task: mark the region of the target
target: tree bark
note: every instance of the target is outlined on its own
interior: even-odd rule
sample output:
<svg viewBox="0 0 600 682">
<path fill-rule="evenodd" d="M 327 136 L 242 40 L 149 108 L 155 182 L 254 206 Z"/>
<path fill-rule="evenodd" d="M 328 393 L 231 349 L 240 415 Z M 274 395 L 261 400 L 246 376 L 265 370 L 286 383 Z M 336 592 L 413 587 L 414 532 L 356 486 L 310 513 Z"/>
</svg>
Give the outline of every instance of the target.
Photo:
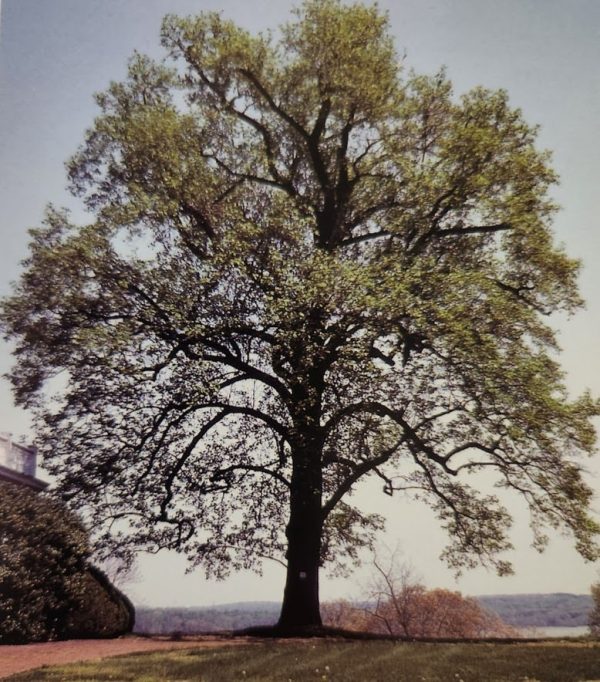
<svg viewBox="0 0 600 682">
<path fill-rule="evenodd" d="M 315 307 L 308 310 L 301 337 L 302 341 L 296 344 L 288 361 L 292 370 L 288 377 L 291 388 L 290 411 L 293 423 L 291 443 L 292 473 L 290 484 L 290 515 L 286 530 L 288 545 L 286 556 L 287 562 L 287 574 L 281 613 L 278 625 L 280 631 L 300 634 L 322 626 L 319 603 L 319 574 L 323 525 L 322 495 L 323 491 L 323 478 L 322 465 L 324 435 L 321 425 L 322 399 L 324 388 L 324 378 L 327 367 L 323 354 L 325 334 L 322 309 Z"/>
<path fill-rule="evenodd" d="M 307 452 L 303 447 L 294 458 L 291 486 L 290 515 L 286 531 L 288 541 L 287 560 L 287 574 L 282 607 L 278 628 L 283 631 L 298 633 L 318 627 L 322 625 L 319 603 L 319 576 L 322 523 L 321 499 L 322 495 L 322 478 L 320 449 Z"/>
</svg>

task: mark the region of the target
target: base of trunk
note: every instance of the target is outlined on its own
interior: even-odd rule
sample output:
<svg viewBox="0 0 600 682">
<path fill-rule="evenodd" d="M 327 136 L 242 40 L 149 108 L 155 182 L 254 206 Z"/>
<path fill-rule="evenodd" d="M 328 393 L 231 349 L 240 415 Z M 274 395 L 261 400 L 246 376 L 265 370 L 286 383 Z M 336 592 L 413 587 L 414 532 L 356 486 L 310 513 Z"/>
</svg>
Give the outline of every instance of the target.
<svg viewBox="0 0 600 682">
<path fill-rule="evenodd" d="M 320 612 L 319 601 L 318 564 L 315 560 L 312 570 L 300 571 L 288 568 L 288 573 L 280 617 L 276 627 L 282 631 L 298 632 L 311 631 L 323 627 Z"/>
<path fill-rule="evenodd" d="M 269 638 L 338 638 L 358 640 L 413 641 L 406 638 L 396 637 L 385 634 L 374 633 L 365 631 L 359 631 L 347 630 L 325 626 L 302 626 L 287 628 L 283 628 L 278 625 L 272 626 L 256 626 L 242 629 L 234 632 L 233 636 L 243 636 Z"/>
<path fill-rule="evenodd" d="M 235 634 L 243 634 L 248 636 L 252 636 L 270 638 L 297 638 L 328 637 L 333 636 L 333 629 L 323 626 L 282 626 L 278 624 L 271 626 L 259 626 L 247 628 Z"/>
</svg>

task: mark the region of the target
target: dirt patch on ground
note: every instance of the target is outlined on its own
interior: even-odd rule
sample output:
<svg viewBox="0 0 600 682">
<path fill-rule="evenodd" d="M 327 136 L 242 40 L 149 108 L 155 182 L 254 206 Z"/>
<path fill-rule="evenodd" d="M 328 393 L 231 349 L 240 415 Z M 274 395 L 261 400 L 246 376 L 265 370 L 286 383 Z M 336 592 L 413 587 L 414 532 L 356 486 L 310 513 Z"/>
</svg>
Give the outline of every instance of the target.
<svg viewBox="0 0 600 682">
<path fill-rule="evenodd" d="M 123 638 L 108 640 L 76 640 L 18 645 L 0 645 L 0 678 L 4 678 L 16 673 L 30 670 L 44 666 L 59 665 L 131 653 L 182 648 L 211 647 L 249 643 L 252 639 L 241 637 L 232 638 L 222 637 L 199 637 L 174 641 L 163 638 L 145 638 L 128 636 Z"/>
</svg>

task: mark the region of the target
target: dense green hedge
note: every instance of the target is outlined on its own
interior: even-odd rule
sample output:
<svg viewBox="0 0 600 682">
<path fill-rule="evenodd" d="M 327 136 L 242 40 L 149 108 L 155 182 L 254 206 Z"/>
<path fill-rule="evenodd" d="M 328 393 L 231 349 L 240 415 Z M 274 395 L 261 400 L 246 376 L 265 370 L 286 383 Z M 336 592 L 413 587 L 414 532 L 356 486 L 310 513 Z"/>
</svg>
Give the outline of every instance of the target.
<svg viewBox="0 0 600 682">
<path fill-rule="evenodd" d="M 66 510 L 60 502 L 43 493 L 38 493 L 18 485 L 0 482 L 0 643 L 30 642 L 79 637 L 111 637 L 130 631 L 133 626 L 133 608 L 127 598 L 114 588 L 102 573 L 88 563 L 89 551 L 87 534 L 77 517 Z"/>
</svg>

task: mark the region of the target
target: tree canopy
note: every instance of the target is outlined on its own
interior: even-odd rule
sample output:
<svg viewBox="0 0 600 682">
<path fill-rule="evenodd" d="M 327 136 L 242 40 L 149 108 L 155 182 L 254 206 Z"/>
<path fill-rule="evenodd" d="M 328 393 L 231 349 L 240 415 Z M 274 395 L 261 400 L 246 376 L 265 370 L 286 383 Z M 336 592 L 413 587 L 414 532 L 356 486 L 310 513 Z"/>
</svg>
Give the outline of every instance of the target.
<svg viewBox="0 0 600 682">
<path fill-rule="evenodd" d="M 17 402 L 36 411 L 38 443 L 65 499 L 89 511 L 96 534 L 107 547 L 180 550 L 217 577 L 272 557 L 288 565 L 282 625 L 318 624 L 318 568 L 354 560 L 383 522 L 352 505 L 350 496 L 362 478 L 378 476 L 385 492 L 405 491 L 431 505 L 451 538 L 443 557 L 456 569 L 483 561 L 506 573 L 511 515 L 497 495 L 479 490 L 481 472 L 495 473 L 498 486 L 520 492 L 531 510 L 536 546 L 544 546 L 547 527 L 571 531 L 583 557 L 595 559 L 597 525 L 588 514 L 592 492 L 582 478 L 581 456 L 593 452 L 596 403 L 588 394 L 571 401 L 555 358 L 556 339 L 546 317 L 555 311 L 574 312 L 582 303 L 576 286 L 578 264 L 556 245 L 550 228 L 555 207 L 547 191 L 556 180 L 546 152 L 536 149 L 536 132 L 510 104 L 506 92 L 478 88 L 456 97 L 444 70 L 429 77 L 406 72 L 395 51 L 386 16 L 375 7 L 329 0 L 306 0 L 276 35 L 252 35 L 217 13 L 165 18 L 161 36 L 168 55 L 161 63 L 135 53 L 127 77 L 96 96 L 100 112 L 68 167 L 73 193 L 83 198 L 91 216 L 89 225 L 73 225 L 66 212 L 50 207 L 43 226 L 32 230 L 31 251 L 13 295 L 3 302 L 5 335 L 16 343 L 13 381 Z"/>
</svg>

